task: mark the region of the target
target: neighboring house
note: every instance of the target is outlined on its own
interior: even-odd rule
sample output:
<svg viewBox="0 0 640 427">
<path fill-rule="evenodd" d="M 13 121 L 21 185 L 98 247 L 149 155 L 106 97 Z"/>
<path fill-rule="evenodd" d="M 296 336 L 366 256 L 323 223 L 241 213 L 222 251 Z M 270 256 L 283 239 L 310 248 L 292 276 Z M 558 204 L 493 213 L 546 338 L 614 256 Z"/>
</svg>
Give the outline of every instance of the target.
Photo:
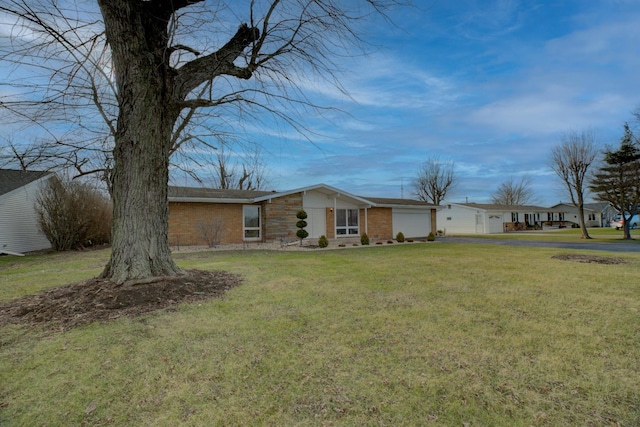
<svg viewBox="0 0 640 427">
<path fill-rule="evenodd" d="M 555 228 L 571 226 L 571 222 L 566 219 L 567 214 L 566 210 L 533 206 L 502 205 L 490 204 L 466 203 L 456 204 L 452 203 L 445 203 L 437 213 L 437 223 L 440 230 L 447 234 L 492 234 L 531 229 Z"/>
<path fill-rule="evenodd" d="M 202 231 L 215 222 L 220 230 L 219 236 L 216 240 L 220 243 L 267 242 L 288 242 L 296 240 L 296 213 L 303 209 L 307 214 L 309 238 L 314 239 L 324 235 L 329 239 L 337 239 L 361 236 L 364 232 L 372 239 L 393 239 L 399 231 L 407 237 L 425 237 L 436 230 L 436 211 L 438 207 L 414 200 L 402 199 L 368 198 L 357 196 L 323 184 L 282 192 L 213 189 L 184 187 L 169 187 L 169 241 L 171 245 L 203 245 L 206 241 Z"/>
<path fill-rule="evenodd" d="M 603 212 L 604 206 L 599 206 L 603 204 L 597 204 L 584 204 L 584 218 L 586 227 L 603 227 Z M 552 206 L 552 208 L 562 210 L 566 212 L 566 219 L 576 224 L 579 224 L 578 213 L 578 209 L 571 203 L 564 203 L 562 202 Z M 607 205 L 609 203 L 603 203 Z"/>
<path fill-rule="evenodd" d="M 51 248 L 51 245 L 39 228 L 35 206 L 37 196 L 42 186 L 54 175 L 49 172 L 41 172 L 0 169 L 0 253 L 21 253 Z"/>
<path fill-rule="evenodd" d="M 611 221 L 617 219 L 618 213 L 612 205 L 608 202 L 598 202 L 594 203 L 586 203 L 584 206 L 599 214 L 600 220 L 600 227 L 609 227 Z"/>
</svg>

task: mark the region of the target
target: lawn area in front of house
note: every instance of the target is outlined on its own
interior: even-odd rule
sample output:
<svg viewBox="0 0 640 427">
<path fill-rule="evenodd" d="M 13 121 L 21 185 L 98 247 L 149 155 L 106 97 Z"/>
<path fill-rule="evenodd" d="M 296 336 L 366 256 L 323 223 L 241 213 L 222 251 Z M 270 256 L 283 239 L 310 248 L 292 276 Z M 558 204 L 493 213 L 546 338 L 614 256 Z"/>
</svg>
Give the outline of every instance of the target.
<svg viewBox="0 0 640 427">
<path fill-rule="evenodd" d="M 0 328 L 0 425 L 134 425 L 138 426 L 213 425 L 460 425 L 481 426 L 640 425 L 640 285 L 640 254 L 613 255 L 625 264 L 581 263 L 551 257 L 559 254 L 584 254 L 580 251 L 437 242 L 327 251 L 242 251 L 183 253 L 175 255 L 180 267 L 231 271 L 244 277 L 244 283 L 228 292 L 225 298 L 186 305 L 134 319 L 124 318 L 61 332 L 11 325 Z M 109 254 L 105 250 L 0 260 L 0 302 L 60 284 L 87 279 L 99 273 Z"/>
</svg>

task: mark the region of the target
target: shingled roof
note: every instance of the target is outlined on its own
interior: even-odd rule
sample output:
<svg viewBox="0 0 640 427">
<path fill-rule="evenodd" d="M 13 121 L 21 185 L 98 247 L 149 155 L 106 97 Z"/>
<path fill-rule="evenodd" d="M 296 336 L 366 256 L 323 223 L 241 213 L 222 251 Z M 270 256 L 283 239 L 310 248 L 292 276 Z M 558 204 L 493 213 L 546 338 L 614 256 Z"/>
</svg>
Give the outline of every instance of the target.
<svg viewBox="0 0 640 427">
<path fill-rule="evenodd" d="M 470 203 L 460 203 L 459 205 L 468 207 L 472 208 L 488 210 L 511 211 L 542 211 L 557 212 L 561 211 L 560 209 L 550 208 L 538 206 L 530 205 L 514 205 L 492 204 Z"/>
<path fill-rule="evenodd" d="M 50 174 L 52 172 L 44 171 L 28 171 L 4 169 L 0 169 L 0 196 L 1 196 Z"/>
<path fill-rule="evenodd" d="M 322 184 L 283 192 L 267 191 L 223 189 L 217 189 L 193 187 L 182 187 L 170 186 L 168 190 L 168 197 L 170 201 L 177 202 L 199 201 L 206 202 L 239 203 L 239 202 L 248 203 L 258 202 L 266 200 L 272 197 L 281 197 L 290 194 L 312 190 L 318 190 L 323 191 L 329 194 L 333 193 L 340 194 L 357 199 L 362 203 L 365 203 L 383 207 L 397 206 L 412 207 L 418 208 L 423 207 L 434 207 L 423 201 L 408 199 L 353 196 L 332 187 Z"/>
<path fill-rule="evenodd" d="M 240 200 L 248 200 L 274 193 L 269 191 L 246 190 L 228 189 L 217 189 L 193 187 L 184 187 L 170 186 L 168 189 L 168 197 L 172 199 L 217 199 Z"/>
<path fill-rule="evenodd" d="M 374 204 L 379 206 L 382 205 L 419 206 L 424 206 L 426 207 L 431 205 L 423 201 L 410 199 L 394 198 L 365 197 L 363 195 L 363 198 L 370 201 Z"/>
</svg>

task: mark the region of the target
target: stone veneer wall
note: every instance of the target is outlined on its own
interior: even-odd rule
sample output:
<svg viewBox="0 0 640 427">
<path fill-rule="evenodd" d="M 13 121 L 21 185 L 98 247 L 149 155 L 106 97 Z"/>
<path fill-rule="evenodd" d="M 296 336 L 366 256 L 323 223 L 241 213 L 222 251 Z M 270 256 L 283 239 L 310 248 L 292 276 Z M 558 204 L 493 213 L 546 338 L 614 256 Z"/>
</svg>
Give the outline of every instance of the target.
<svg viewBox="0 0 640 427">
<path fill-rule="evenodd" d="M 278 241 L 283 238 L 286 241 L 292 241 L 297 239 L 296 233 L 297 229 L 296 224 L 297 220 L 296 213 L 303 208 L 303 197 L 302 193 L 295 193 L 293 194 L 273 199 L 263 203 L 262 207 L 263 232 L 264 234 L 263 239 L 267 242 Z"/>
<path fill-rule="evenodd" d="M 169 243 L 171 246 L 192 245 L 205 245 L 206 243 L 202 232 L 198 227 L 199 223 L 204 223 L 219 219 L 223 220 L 223 231 L 220 243 L 242 243 L 243 233 L 242 219 L 243 215 L 242 210 L 242 204 L 189 203 L 169 202 Z"/>
</svg>

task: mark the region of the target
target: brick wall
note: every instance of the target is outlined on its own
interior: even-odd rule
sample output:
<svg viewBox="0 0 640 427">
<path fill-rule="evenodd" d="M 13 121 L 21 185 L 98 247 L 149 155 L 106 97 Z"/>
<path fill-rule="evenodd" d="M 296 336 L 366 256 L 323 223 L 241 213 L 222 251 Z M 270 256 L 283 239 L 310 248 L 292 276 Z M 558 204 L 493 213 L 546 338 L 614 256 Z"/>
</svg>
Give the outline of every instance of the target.
<svg viewBox="0 0 640 427">
<path fill-rule="evenodd" d="M 298 220 L 295 214 L 303 208 L 303 196 L 301 192 L 273 199 L 269 203 L 268 201 L 263 204 L 262 214 L 264 238 L 266 242 L 283 240 L 290 241 L 297 239 L 296 233 L 297 231 L 296 223 Z"/>
<path fill-rule="evenodd" d="M 335 237 L 335 224 L 334 213 L 333 208 L 326 208 L 326 237 L 329 239 L 334 239 Z"/>
<path fill-rule="evenodd" d="M 187 203 L 169 202 L 169 244 L 173 246 L 188 245 L 205 245 L 206 243 L 203 233 L 198 226 L 201 223 L 211 222 L 216 219 L 222 220 L 222 236 L 219 243 L 242 243 L 243 232 L 242 221 L 242 204 Z"/>
<path fill-rule="evenodd" d="M 370 239 L 392 239 L 396 236 L 393 236 L 392 212 L 392 208 L 374 208 L 367 209 L 368 225 L 368 235 Z M 364 233 L 364 225 L 361 228 Z M 364 224 L 364 219 L 363 219 L 361 224 Z"/>
</svg>

